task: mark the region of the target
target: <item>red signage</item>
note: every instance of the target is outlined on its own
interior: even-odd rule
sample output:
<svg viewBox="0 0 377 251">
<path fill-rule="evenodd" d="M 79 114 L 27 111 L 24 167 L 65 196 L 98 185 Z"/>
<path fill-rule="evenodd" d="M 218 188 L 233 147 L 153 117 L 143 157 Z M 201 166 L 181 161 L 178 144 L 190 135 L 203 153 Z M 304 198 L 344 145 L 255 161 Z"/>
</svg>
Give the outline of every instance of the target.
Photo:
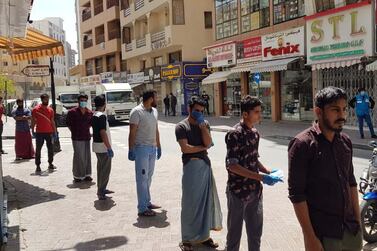
<svg viewBox="0 0 377 251">
<path fill-rule="evenodd" d="M 241 41 L 238 45 L 237 60 L 238 63 L 242 63 L 252 61 L 257 61 L 261 60 L 262 54 L 262 42 L 261 37 L 255 37 Z"/>
<path fill-rule="evenodd" d="M 286 46 L 282 46 L 278 48 L 276 48 L 268 47 L 264 48 L 264 57 L 268 57 L 268 53 L 269 53 L 273 56 L 287 55 L 296 53 L 300 53 L 300 52 L 299 48 L 300 44 L 292 45 L 289 44 L 291 43 L 286 43 Z"/>
</svg>

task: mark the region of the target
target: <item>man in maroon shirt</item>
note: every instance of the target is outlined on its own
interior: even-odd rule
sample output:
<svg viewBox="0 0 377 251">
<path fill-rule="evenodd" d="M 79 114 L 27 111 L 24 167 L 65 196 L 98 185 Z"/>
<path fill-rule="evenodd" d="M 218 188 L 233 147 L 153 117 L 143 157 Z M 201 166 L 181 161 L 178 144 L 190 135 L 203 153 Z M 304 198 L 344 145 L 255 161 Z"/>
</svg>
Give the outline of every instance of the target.
<svg viewBox="0 0 377 251">
<path fill-rule="evenodd" d="M 294 206 L 295 212 L 303 232 L 306 251 L 338 251 L 347 250 L 354 251 L 362 249 L 362 239 L 360 227 L 360 216 L 357 187 L 352 160 L 352 143 L 348 136 L 341 132 L 346 120 L 347 96 L 344 90 L 334 87 L 327 87 L 317 93 L 315 99 L 315 111 L 318 121 L 314 122 L 312 127 L 307 129 L 296 136 L 289 144 L 289 177 L 288 181 L 289 197 Z"/>
<path fill-rule="evenodd" d="M 90 132 L 91 122 L 93 114 L 92 111 L 87 108 L 87 104 L 88 96 L 81 94 L 78 98 L 78 106 L 68 111 L 66 122 L 67 120 L 67 125 L 71 132 L 71 137 L 74 151 L 72 169 L 73 174 L 74 182 L 88 181 L 92 181 L 91 174 L 91 158 L 90 143 L 91 137 Z"/>
</svg>

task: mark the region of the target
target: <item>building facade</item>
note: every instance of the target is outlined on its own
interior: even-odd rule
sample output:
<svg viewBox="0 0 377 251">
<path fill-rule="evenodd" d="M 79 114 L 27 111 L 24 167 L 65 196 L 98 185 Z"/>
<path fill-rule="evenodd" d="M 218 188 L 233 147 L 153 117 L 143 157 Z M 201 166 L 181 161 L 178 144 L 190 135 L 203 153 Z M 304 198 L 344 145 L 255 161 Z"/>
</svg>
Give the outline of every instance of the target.
<svg viewBox="0 0 377 251">
<path fill-rule="evenodd" d="M 343 84 L 351 79 L 342 72 L 343 83 L 335 84 L 340 75 L 334 68 L 341 67 L 347 67 L 344 71 L 349 73 L 349 67 L 359 70 L 361 58 L 374 55 L 369 48 L 356 48 L 353 53 L 320 53 L 325 45 L 337 46 L 334 41 L 341 38 L 336 37 L 331 41 L 332 27 L 339 28 L 338 25 L 349 25 L 348 29 L 355 29 L 353 36 L 359 36 L 363 33 L 364 37 L 351 39 L 347 37 L 343 42 L 357 43 L 356 39 L 363 40 L 362 44 L 369 44 L 374 40 L 369 36 L 373 33 L 372 16 L 372 7 L 369 1 L 353 1 L 331 0 L 322 1 L 310 0 L 278 0 L 217 0 L 213 2 L 216 11 L 214 17 L 215 29 L 214 34 L 216 42 L 205 49 L 207 56 L 207 64 L 214 72 L 207 78 L 203 80 L 203 86 L 209 86 L 213 93 L 215 101 L 215 115 L 223 115 L 238 116 L 240 112 L 240 98 L 245 95 L 258 96 L 264 102 L 263 117 L 272 121 L 287 120 L 293 120 L 300 121 L 313 119 L 313 96 L 318 89 L 330 85 L 336 85 L 346 89 L 350 86 L 360 86 L 356 82 Z M 358 14 L 352 14 L 352 9 L 365 8 Z M 370 77 L 374 73 L 366 73 L 364 80 L 371 81 Z M 343 17 L 330 17 L 339 15 L 335 13 L 342 13 L 347 21 L 343 22 Z M 360 75 L 356 74 L 354 69 L 352 79 L 357 79 Z M 364 34 L 363 21 L 368 34 Z M 348 95 L 353 96 L 354 91 L 350 91 Z M 347 31 L 346 27 L 342 27 L 341 31 Z M 331 37 L 323 38 L 324 34 Z"/>
<path fill-rule="evenodd" d="M 187 101 L 191 96 L 200 94 L 200 81 L 209 74 L 205 64 L 205 53 L 202 48 L 209 45 L 213 42 L 212 22 L 213 10 L 213 1 L 205 0 L 201 1 L 183 0 L 121 0 L 120 19 L 122 34 L 122 57 L 128 73 L 127 80 L 133 87 L 136 95 L 141 95 L 143 90 L 153 88 L 159 93 L 159 108 L 163 107 L 162 100 L 165 96 L 171 93 L 178 99 L 177 109 L 178 113 L 186 114 Z"/>
</svg>

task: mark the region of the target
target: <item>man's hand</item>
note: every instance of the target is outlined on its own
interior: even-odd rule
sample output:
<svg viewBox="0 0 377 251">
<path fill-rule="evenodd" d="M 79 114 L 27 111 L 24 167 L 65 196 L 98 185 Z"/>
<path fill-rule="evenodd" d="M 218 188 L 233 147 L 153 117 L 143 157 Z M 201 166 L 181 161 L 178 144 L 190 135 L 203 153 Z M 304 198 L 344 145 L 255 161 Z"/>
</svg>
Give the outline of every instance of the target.
<svg viewBox="0 0 377 251">
<path fill-rule="evenodd" d="M 135 161 L 136 156 L 135 158 L 135 156 L 134 149 L 129 149 L 128 155 L 128 159 L 131 161 Z"/>
<path fill-rule="evenodd" d="M 324 249 L 321 242 L 320 241 L 315 235 L 311 235 L 309 236 L 304 234 L 304 238 L 305 248 L 306 251 L 324 251 Z"/>
<path fill-rule="evenodd" d="M 161 157 L 162 153 L 161 147 L 158 147 L 157 150 L 157 159 L 158 161 Z"/>
</svg>

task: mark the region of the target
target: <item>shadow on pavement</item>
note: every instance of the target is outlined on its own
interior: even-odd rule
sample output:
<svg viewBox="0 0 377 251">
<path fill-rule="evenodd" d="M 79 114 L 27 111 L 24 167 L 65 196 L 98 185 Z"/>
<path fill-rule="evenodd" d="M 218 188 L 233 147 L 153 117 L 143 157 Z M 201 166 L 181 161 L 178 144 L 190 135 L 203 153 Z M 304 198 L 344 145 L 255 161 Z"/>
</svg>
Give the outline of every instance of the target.
<svg viewBox="0 0 377 251">
<path fill-rule="evenodd" d="M 142 228 L 151 228 L 149 227 L 163 228 L 167 227 L 171 224 L 167 221 L 167 212 L 166 210 L 162 210 L 159 214 L 159 212 L 156 212 L 156 216 L 150 217 L 140 217 L 140 215 L 137 219 L 137 222 L 133 224 L 135 227 Z"/>
<path fill-rule="evenodd" d="M 95 182 L 87 182 L 84 181 L 80 182 L 73 182 L 72 184 L 68 184 L 67 187 L 67 188 L 72 189 L 88 189 L 92 186 L 96 184 Z"/>
<path fill-rule="evenodd" d="M 375 250 L 376 247 L 377 249 L 377 243 L 368 243 L 364 245 L 363 250 L 366 251 L 370 251 Z"/>
<path fill-rule="evenodd" d="M 101 238 L 86 242 L 81 242 L 77 243 L 74 247 L 70 248 L 61 249 L 45 250 L 48 251 L 56 251 L 73 250 L 78 251 L 107 250 L 114 249 L 122 246 L 127 244 L 128 240 L 128 238 L 124 236 L 110 236 L 112 237 L 107 237 Z"/>
<path fill-rule="evenodd" d="M 116 206 L 116 203 L 110 198 L 109 198 L 105 200 L 98 200 L 94 201 L 94 207 L 97 209 L 95 210 L 103 211 L 107 211 L 111 209 L 112 207 Z"/>
<path fill-rule="evenodd" d="M 19 209 L 24 208 L 38 204 L 61 199 L 65 198 L 65 195 L 60 194 L 46 190 L 42 188 L 32 185 L 20 180 L 14 178 L 10 176 L 5 176 L 4 179 L 5 186 L 15 189 L 14 194 L 9 194 L 9 212 L 15 209 Z M 11 197 L 15 196 L 15 198 Z"/>
<path fill-rule="evenodd" d="M 11 226 L 13 227 L 8 227 L 8 241 L 4 249 L 5 250 L 21 250 L 20 247 L 20 232 L 19 226 Z"/>
</svg>

